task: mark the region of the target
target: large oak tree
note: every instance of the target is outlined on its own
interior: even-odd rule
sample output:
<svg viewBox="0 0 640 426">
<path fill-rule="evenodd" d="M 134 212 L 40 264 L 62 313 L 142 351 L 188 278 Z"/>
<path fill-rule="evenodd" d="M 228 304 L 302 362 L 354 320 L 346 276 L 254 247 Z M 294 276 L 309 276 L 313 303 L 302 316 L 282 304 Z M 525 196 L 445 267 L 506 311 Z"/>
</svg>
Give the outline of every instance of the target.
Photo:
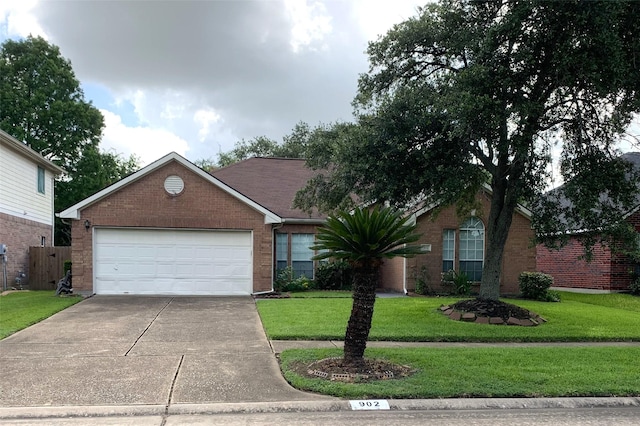
<svg viewBox="0 0 640 426">
<path fill-rule="evenodd" d="M 137 169 L 137 161 L 134 156 L 124 160 L 118 153 L 100 151 L 99 145 L 105 121 L 100 111 L 84 98 L 84 94 L 74 73 L 70 62 L 61 55 L 59 48 L 40 37 L 29 37 L 22 40 L 8 40 L 0 45 L 0 128 L 25 143 L 48 159 L 64 168 L 67 173 L 56 183 L 55 210 L 59 212 Z M 69 225 L 56 220 L 56 245 L 66 245 L 70 243 Z"/>
<path fill-rule="evenodd" d="M 487 222 L 487 244 L 480 294 L 482 298 L 498 299 L 503 250 L 517 203 L 532 203 L 548 185 L 555 149 L 560 153 L 560 171 L 565 181 L 574 183 L 567 195 L 575 204 L 563 214 L 577 218 L 589 211 L 589 224 L 578 218 L 573 223 L 597 227 L 602 237 L 607 238 L 607 225 L 620 219 L 620 212 L 631 205 L 638 180 L 629 179 L 631 168 L 617 159 L 616 143 L 640 108 L 639 96 L 640 82 L 640 1 L 483 1 L 443 0 L 419 10 L 418 15 L 393 27 L 386 35 L 369 44 L 370 71 L 359 79 L 359 92 L 354 102 L 357 123 L 340 123 L 317 130 L 311 139 L 308 162 L 313 168 L 331 170 L 318 176 L 297 196 L 296 205 L 306 208 L 315 205 L 328 209 L 344 203 L 349 192 L 355 192 L 363 202 L 387 201 L 400 206 L 419 200 L 442 205 L 471 201 L 481 185 L 488 184 L 493 194 Z M 561 226 L 561 222 L 538 224 L 549 236 Z M 563 207 L 547 199 L 546 212 Z"/>
</svg>

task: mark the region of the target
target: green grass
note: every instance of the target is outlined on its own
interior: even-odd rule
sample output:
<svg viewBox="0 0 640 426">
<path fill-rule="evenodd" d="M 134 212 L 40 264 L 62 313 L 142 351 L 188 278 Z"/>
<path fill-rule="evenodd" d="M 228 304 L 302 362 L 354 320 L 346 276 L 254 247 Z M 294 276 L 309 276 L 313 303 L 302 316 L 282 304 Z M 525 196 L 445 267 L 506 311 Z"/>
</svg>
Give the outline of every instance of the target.
<svg viewBox="0 0 640 426">
<path fill-rule="evenodd" d="M 616 293 L 612 294 L 590 294 L 566 292 L 561 292 L 560 294 L 563 301 L 573 301 L 588 304 L 608 307 L 636 312 L 640 312 L 640 297 L 627 294 Z"/>
<path fill-rule="evenodd" d="M 340 350 L 286 350 L 281 355 L 281 365 L 286 379 L 296 388 L 345 398 L 442 398 L 465 397 L 550 397 L 573 396 L 640 396 L 640 369 L 637 362 L 640 357 L 640 347 L 573 347 L 501 348 L 433 348 L 367 349 L 366 356 L 370 358 L 381 358 L 398 364 L 410 366 L 418 372 L 409 377 L 395 380 L 383 380 L 367 383 L 346 383 L 302 377 L 291 371 L 293 363 L 302 362 L 307 364 L 319 359 L 342 355 Z"/>
<path fill-rule="evenodd" d="M 345 298 L 352 299 L 352 291 L 305 291 L 303 292 L 294 292 L 290 293 L 290 298 Z"/>
<path fill-rule="evenodd" d="M 559 303 L 549 303 L 524 300 L 506 300 L 542 315 L 548 322 L 536 327 L 516 327 L 484 325 L 452 321 L 438 311 L 439 306 L 455 302 L 460 298 L 377 298 L 369 340 L 417 341 L 520 342 L 589 341 L 640 341 L 640 298 L 627 295 L 577 295 L 573 293 L 562 293 L 563 302 Z M 345 298 L 294 298 L 290 299 L 261 300 L 256 304 L 269 338 L 276 340 L 343 340 L 352 300 Z"/>
<path fill-rule="evenodd" d="M 0 340 L 16 332 L 40 321 L 82 300 L 81 296 L 67 296 L 61 297 L 55 296 L 55 292 L 51 291 L 21 291 L 0 296 Z"/>
</svg>

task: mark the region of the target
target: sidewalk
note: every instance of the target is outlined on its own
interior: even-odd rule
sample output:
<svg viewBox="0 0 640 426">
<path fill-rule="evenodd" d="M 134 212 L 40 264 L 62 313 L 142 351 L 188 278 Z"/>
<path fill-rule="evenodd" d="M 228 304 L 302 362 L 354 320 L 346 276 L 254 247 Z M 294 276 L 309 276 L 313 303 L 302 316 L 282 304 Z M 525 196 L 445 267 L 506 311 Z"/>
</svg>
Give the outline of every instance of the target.
<svg viewBox="0 0 640 426">
<path fill-rule="evenodd" d="M 533 347 L 604 347 L 608 346 L 631 347 L 636 347 L 640 346 L 640 342 L 538 342 L 516 343 L 485 343 L 463 342 L 410 342 L 388 341 L 368 341 L 366 347 L 373 348 L 417 348 L 421 347 L 444 348 L 456 348 L 510 347 L 514 348 Z M 328 341 L 279 340 L 271 340 L 270 344 L 273 350 L 276 354 L 288 349 L 343 348 L 343 342 L 334 340 Z"/>
</svg>

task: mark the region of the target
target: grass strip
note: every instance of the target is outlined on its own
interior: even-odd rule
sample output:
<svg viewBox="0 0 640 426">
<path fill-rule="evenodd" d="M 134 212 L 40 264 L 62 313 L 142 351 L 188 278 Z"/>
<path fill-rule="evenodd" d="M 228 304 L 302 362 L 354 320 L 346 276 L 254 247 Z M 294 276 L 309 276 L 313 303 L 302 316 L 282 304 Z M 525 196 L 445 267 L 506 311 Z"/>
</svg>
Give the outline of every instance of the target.
<svg viewBox="0 0 640 426">
<path fill-rule="evenodd" d="M 579 301 L 566 298 L 560 303 L 550 303 L 525 300 L 505 300 L 538 313 L 548 322 L 536 327 L 519 327 L 486 325 L 453 321 L 441 314 L 438 309 L 443 304 L 455 303 L 460 298 L 379 298 L 376 302 L 369 340 L 414 341 L 490 342 L 625 341 L 640 341 L 640 307 L 636 311 L 634 303 L 628 303 L 621 307 L 598 304 L 591 299 Z M 351 307 L 351 300 L 346 298 L 297 298 L 257 301 L 258 310 L 269 338 L 276 340 L 322 340 L 343 339 Z M 614 295 L 595 295 L 600 296 L 618 296 Z"/>
<path fill-rule="evenodd" d="M 55 296 L 55 291 L 19 291 L 0 296 L 0 340 L 14 333 L 38 322 L 82 300 L 81 296 Z"/>
<path fill-rule="evenodd" d="M 503 398 L 510 397 L 584 397 L 640 396 L 640 371 L 637 361 L 640 356 L 640 347 L 607 347 L 479 348 L 431 348 L 367 349 L 366 356 L 372 358 L 381 358 L 398 364 L 410 366 L 417 371 L 411 376 L 401 379 L 383 380 L 366 383 L 346 383 L 302 377 L 293 371 L 293 367 L 297 362 L 307 364 L 323 358 L 342 355 L 342 351 L 333 349 L 303 350 L 285 350 L 280 356 L 284 376 L 295 388 L 343 398 L 361 399 L 370 398 L 448 398 L 481 397 Z"/>
</svg>

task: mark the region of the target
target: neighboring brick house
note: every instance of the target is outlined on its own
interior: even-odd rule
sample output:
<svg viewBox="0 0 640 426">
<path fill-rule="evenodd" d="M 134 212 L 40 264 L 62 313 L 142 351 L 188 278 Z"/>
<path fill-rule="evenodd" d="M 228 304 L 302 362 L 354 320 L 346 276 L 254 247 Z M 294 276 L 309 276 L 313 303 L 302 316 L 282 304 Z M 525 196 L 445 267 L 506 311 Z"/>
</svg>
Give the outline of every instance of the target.
<svg viewBox="0 0 640 426">
<path fill-rule="evenodd" d="M 0 287 L 11 288 L 17 284 L 16 278 L 24 274 L 25 278 L 20 278 L 20 285 L 28 285 L 29 246 L 52 246 L 54 231 L 54 176 L 64 173 L 62 169 L 4 131 L 0 130 L 0 243 L 7 247 L 5 258 L 6 278 L 0 258 Z"/>
<path fill-rule="evenodd" d="M 575 238 L 571 238 L 567 245 L 558 250 L 549 249 L 542 245 L 537 246 L 537 271 L 551 275 L 554 279 L 554 288 L 565 289 L 572 289 L 578 291 L 615 292 L 628 290 L 631 283 L 638 271 L 636 270 L 638 266 L 634 260 L 627 256 L 613 252 L 608 248 L 598 244 L 593 249 L 593 258 L 587 262 L 584 258 L 585 253 L 584 246 Z M 640 233 L 640 196 L 638 196 L 637 207 L 625 215 L 624 219 L 632 225 L 636 231 Z M 640 168 L 640 153 L 625 153 L 622 158 L 632 163 L 636 168 Z"/>
<path fill-rule="evenodd" d="M 414 291 L 416 287 L 416 279 L 424 279 L 430 291 L 439 292 L 450 290 L 443 287 L 441 281 L 442 273 L 451 270 L 465 273 L 469 279 L 475 283 L 473 290 L 477 292 L 479 283 L 481 279 L 486 247 L 486 221 L 490 207 L 491 190 L 486 188 L 478 192 L 477 200 L 481 209 L 473 211 L 466 217 L 458 217 L 455 206 L 450 206 L 440 210 L 434 215 L 437 206 L 424 207 L 416 212 L 417 231 L 423 235 L 417 244 L 426 244 L 431 249 L 426 254 L 407 259 L 395 258 L 384 262 L 381 280 L 382 287 L 388 290 L 406 292 Z M 504 250 L 500 288 L 501 294 L 512 295 L 519 293 L 518 277 L 521 272 L 536 270 L 536 249 L 533 243 L 534 233 L 531 227 L 531 212 L 519 205 L 514 213 L 512 223 Z"/>
<path fill-rule="evenodd" d="M 276 267 L 290 265 L 298 272 L 308 274 L 313 271 L 312 252 L 308 248 L 317 227 L 325 218 L 317 214 L 310 215 L 290 207 L 293 196 L 312 175 L 312 171 L 306 168 L 303 160 L 254 158 L 208 173 L 197 167 L 176 153 L 171 153 L 114 184 L 60 213 L 60 217 L 72 220 L 72 257 L 75 291 L 102 294 L 169 294 L 214 295 L 250 294 L 271 291 Z"/>
</svg>

